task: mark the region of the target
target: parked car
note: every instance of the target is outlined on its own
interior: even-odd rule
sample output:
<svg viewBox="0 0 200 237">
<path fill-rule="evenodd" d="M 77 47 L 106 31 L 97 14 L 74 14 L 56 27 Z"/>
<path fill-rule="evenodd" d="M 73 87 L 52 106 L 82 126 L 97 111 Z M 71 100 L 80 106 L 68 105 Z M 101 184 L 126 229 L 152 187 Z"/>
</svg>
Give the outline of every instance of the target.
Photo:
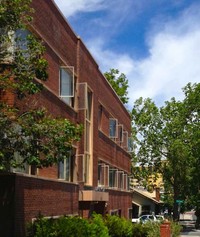
<svg viewBox="0 0 200 237">
<path fill-rule="evenodd" d="M 157 218 L 153 215 L 143 215 L 138 218 L 132 218 L 132 223 L 144 223 L 148 221 L 157 221 Z"/>
<path fill-rule="evenodd" d="M 155 215 L 155 216 L 157 220 L 157 221 L 161 222 L 165 220 L 164 216 L 162 215 Z"/>
</svg>

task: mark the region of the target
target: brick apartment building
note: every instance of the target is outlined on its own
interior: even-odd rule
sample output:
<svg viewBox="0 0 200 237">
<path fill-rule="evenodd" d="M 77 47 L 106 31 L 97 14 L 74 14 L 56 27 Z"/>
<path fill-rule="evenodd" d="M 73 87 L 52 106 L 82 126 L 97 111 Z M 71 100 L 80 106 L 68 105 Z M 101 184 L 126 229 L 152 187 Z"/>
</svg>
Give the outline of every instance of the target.
<svg viewBox="0 0 200 237">
<path fill-rule="evenodd" d="M 84 133 L 80 141 L 73 147 L 70 157 L 62 163 L 45 169 L 34 169 L 28 165 L 25 170 L 15 170 L 8 174 L 0 174 L 1 185 L 0 190 L 0 230 L 4 237 L 11 236 L 24 236 L 25 224 L 33 220 L 40 213 L 47 217 L 57 217 L 63 215 L 78 215 L 88 218 L 93 211 L 103 214 L 117 214 L 128 219 L 132 214 L 132 194 L 129 190 L 129 179 L 131 164 L 128 142 L 131 130 L 131 122 L 129 113 L 100 71 L 97 64 L 80 38 L 76 36 L 64 17 L 58 9 L 53 0 L 33 0 L 32 6 L 35 10 L 34 19 L 29 31 L 40 37 L 44 43 L 46 48 L 45 56 L 49 64 L 49 78 L 42 93 L 34 97 L 38 105 L 43 105 L 52 115 L 65 117 L 75 123 L 84 124 Z"/>
</svg>

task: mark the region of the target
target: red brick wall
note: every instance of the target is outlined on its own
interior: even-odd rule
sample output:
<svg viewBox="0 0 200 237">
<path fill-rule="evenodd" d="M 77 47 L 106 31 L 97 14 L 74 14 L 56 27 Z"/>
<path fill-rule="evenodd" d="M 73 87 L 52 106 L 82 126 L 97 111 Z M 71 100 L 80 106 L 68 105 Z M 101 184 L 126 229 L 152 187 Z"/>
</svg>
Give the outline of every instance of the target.
<svg viewBox="0 0 200 237">
<path fill-rule="evenodd" d="M 32 5 L 35 10 L 34 17 L 34 24 L 35 26 L 36 24 L 38 33 L 42 35 L 44 38 L 46 42 L 50 43 L 50 47 L 51 47 L 56 50 L 57 53 L 66 61 L 68 65 L 71 65 L 76 66 L 76 52 L 77 42 L 78 40 L 76 36 L 69 25 L 66 22 L 64 18 L 60 13 L 60 12 L 55 6 L 54 1 L 53 1 L 36 0 L 32 2 Z"/>
<path fill-rule="evenodd" d="M 131 160 L 129 154 L 126 152 L 121 148 L 113 141 L 103 134 L 104 133 L 99 132 L 99 149 L 98 156 L 104 160 L 107 163 L 122 169 L 123 170 L 129 173 L 130 172 L 131 164 Z"/>
<path fill-rule="evenodd" d="M 54 165 L 51 167 L 40 169 L 38 171 L 38 175 L 42 177 L 50 178 L 54 179 L 58 179 L 58 167 L 55 165 Z"/>
<path fill-rule="evenodd" d="M 79 214 L 78 213 L 78 198 L 79 190 L 78 185 L 64 182 L 49 180 L 42 179 L 35 177 L 31 177 L 16 175 L 15 186 L 15 214 L 16 228 L 20 227 L 16 232 L 16 234 L 20 232 L 21 236 L 24 230 L 24 227 L 22 223 L 28 223 L 40 213 L 45 216 L 75 215 Z"/>
<path fill-rule="evenodd" d="M 132 206 L 132 198 L 130 194 L 130 192 L 123 192 L 115 190 L 109 190 L 109 202 L 107 208 L 109 215 L 111 210 L 117 210 L 115 209 L 121 210 L 121 217 L 129 218 L 128 211 Z"/>
<path fill-rule="evenodd" d="M 101 73 L 96 63 L 80 39 L 80 45 L 78 53 L 79 59 L 79 82 L 86 82 L 91 89 L 93 93 L 93 152 L 93 185 L 97 187 L 97 174 L 98 162 L 99 156 L 105 160 L 106 160 L 114 166 L 118 166 L 119 168 L 124 169 L 129 173 L 130 171 L 130 158 L 129 153 L 125 152 L 108 138 L 109 132 L 109 118 L 113 117 L 118 119 L 118 122 L 124 126 L 124 129 L 130 133 L 131 126 L 129 113 L 126 110 L 116 94 L 110 86 L 107 81 Z M 98 113 L 100 102 L 103 106 L 102 121 L 102 125 L 101 130 L 108 136 L 101 137 L 99 137 L 98 124 Z"/>
<path fill-rule="evenodd" d="M 82 41 L 78 39 L 59 11 L 51 0 L 33 0 L 32 5 L 35 8 L 34 21 L 30 27 L 33 32 L 42 38 L 47 49 L 45 56 L 49 63 L 49 79 L 45 84 L 47 88 L 40 94 L 30 98 L 20 103 L 22 110 L 31 105 L 37 107 L 42 106 L 46 107 L 53 116 L 62 116 L 67 118 L 76 123 L 84 123 L 84 111 L 75 111 L 59 99 L 59 66 L 74 66 L 77 82 L 87 82 L 93 93 L 93 182 L 93 186 L 97 187 L 97 175 L 98 161 L 99 157 L 104 159 L 110 164 L 130 173 L 130 156 L 106 136 L 98 131 L 98 108 L 100 103 L 104 105 L 103 132 L 108 136 L 109 122 L 109 118 L 113 117 L 118 119 L 119 123 L 124 125 L 124 129 L 130 133 L 130 116 L 117 96 L 101 73 L 96 63 Z M 78 209 L 78 187 L 75 185 L 29 177 L 17 176 L 16 183 L 16 190 L 17 194 L 16 199 L 16 211 L 17 225 L 20 225 L 22 219 L 28 221 L 41 210 L 44 215 L 58 215 L 66 211 L 66 214 L 76 212 Z M 118 191 L 111 191 L 109 204 L 111 209 L 122 209 L 122 216 L 126 216 L 127 209 L 131 206 L 131 197 L 130 193 Z M 42 176 L 56 177 L 56 167 L 53 167 L 48 170 L 39 171 Z M 79 143 L 78 150 L 79 154 L 83 154 L 84 143 L 83 138 Z"/>
</svg>

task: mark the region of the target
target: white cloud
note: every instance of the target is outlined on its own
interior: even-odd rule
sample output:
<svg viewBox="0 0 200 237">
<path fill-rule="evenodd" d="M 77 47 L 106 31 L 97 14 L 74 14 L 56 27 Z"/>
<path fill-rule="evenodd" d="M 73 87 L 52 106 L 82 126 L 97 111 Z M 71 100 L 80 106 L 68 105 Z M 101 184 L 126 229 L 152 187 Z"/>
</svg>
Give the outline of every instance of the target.
<svg viewBox="0 0 200 237">
<path fill-rule="evenodd" d="M 99 38 L 95 40 L 87 43 L 89 46 L 89 51 L 92 52 L 93 57 L 94 57 L 99 65 L 101 71 L 103 72 L 107 71 L 112 68 L 119 69 L 119 70 L 127 75 L 131 73 L 133 69 L 133 64 L 134 64 L 133 60 L 130 56 L 126 54 L 122 54 L 120 55 L 117 53 L 113 51 L 107 49 L 103 49 L 104 45 L 104 40 Z"/>
<path fill-rule="evenodd" d="M 169 100 L 173 97 L 177 99 L 182 99 L 183 96 L 182 89 L 188 82 L 200 82 L 200 49 L 199 45 L 200 39 L 200 25 L 198 23 L 200 19 L 200 14 L 194 14 L 194 10 L 190 9 L 184 12 L 180 18 L 163 24 L 163 29 L 158 31 L 153 30 L 154 34 L 148 38 L 149 56 L 141 61 L 137 61 L 127 54 L 121 54 L 104 49 L 104 43 L 103 39 L 88 42 L 89 48 L 92 53 L 99 63 L 103 72 L 109 70 L 109 68 L 117 68 L 122 72 L 126 74 L 129 81 L 129 86 L 130 108 L 134 101 L 141 96 L 145 98 L 149 97 L 153 99 L 160 107 L 164 101 Z"/>
<path fill-rule="evenodd" d="M 97 11 L 105 8 L 105 0 L 68 0 L 55 0 L 55 3 L 58 5 L 62 12 L 67 18 L 77 13 L 78 12 L 88 12 Z"/>
<path fill-rule="evenodd" d="M 178 99 L 182 98 L 183 94 L 181 89 L 189 82 L 200 82 L 200 60 L 199 62 L 200 49 L 199 45 L 200 39 L 200 25 L 197 29 L 196 24 L 199 20 L 192 15 L 191 16 L 187 15 L 187 18 L 183 17 L 179 18 L 177 21 L 169 22 L 166 26 L 164 30 L 154 35 L 149 43 L 149 48 L 150 56 L 142 61 L 137 63 L 137 67 L 133 72 L 133 80 L 130 80 L 130 86 L 134 92 L 131 97 L 132 101 L 140 96 L 153 98 L 154 99 L 162 98 L 162 100 L 169 100 L 172 96 Z M 160 105 L 164 101 L 156 101 Z"/>
<path fill-rule="evenodd" d="M 85 43 L 99 65 L 102 72 L 108 71 L 111 68 L 117 68 L 121 72 L 125 73 L 129 81 L 129 90 L 130 106 L 131 108 L 135 100 L 141 96 L 145 98 L 148 97 L 152 98 L 158 105 L 163 105 L 164 100 L 170 100 L 171 96 L 181 100 L 182 92 L 182 88 L 189 82 L 200 82 L 200 49 L 199 45 L 200 39 L 200 18 L 199 5 L 195 5 L 187 9 L 176 19 L 172 19 L 165 22 L 164 19 L 156 19 L 152 20 L 153 25 L 148 30 L 146 40 L 148 46 L 149 54 L 146 58 L 138 60 L 134 58 L 134 55 L 130 55 L 129 52 L 121 54 L 117 51 L 109 50 L 108 43 L 112 34 L 103 28 L 104 32 L 99 31 L 101 35 L 90 34 L 90 40 Z M 114 31 L 119 29 L 119 24 L 124 21 L 124 16 L 128 15 L 126 11 L 133 9 L 133 5 L 128 5 L 123 8 L 124 0 L 106 1 L 108 0 L 76 0 L 76 4 L 71 0 L 55 0 L 67 18 L 79 12 L 88 12 L 102 10 L 108 10 L 106 18 L 101 20 L 106 27 L 110 25 L 107 30 Z M 136 10 L 132 15 L 142 11 L 142 5 L 138 5 Z M 126 0 L 129 4 L 138 2 L 139 1 Z M 101 19 L 96 19 L 99 26 Z M 96 39 L 91 37 L 95 35 Z"/>
</svg>

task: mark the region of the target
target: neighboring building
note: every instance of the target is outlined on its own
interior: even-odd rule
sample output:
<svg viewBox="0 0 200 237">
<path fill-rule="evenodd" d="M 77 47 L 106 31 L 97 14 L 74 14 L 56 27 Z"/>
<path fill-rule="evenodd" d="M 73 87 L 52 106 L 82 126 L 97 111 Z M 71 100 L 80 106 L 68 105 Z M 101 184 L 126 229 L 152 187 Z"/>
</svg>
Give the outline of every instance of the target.
<svg viewBox="0 0 200 237">
<path fill-rule="evenodd" d="M 129 190 L 129 178 L 131 166 L 131 157 L 129 153 L 128 141 L 131 134 L 131 119 L 127 110 L 100 71 L 97 64 L 80 38 L 76 36 L 56 6 L 53 0 L 33 0 L 32 6 L 35 10 L 34 20 L 30 27 L 30 31 L 42 39 L 46 48 L 45 58 L 49 61 L 49 78 L 42 93 L 27 99 L 23 103 L 10 98 L 11 101 L 24 109 L 28 105 L 44 106 L 52 115 L 64 117 L 75 123 L 84 124 L 84 133 L 80 141 L 74 146 L 68 159 L 52 167 L 40 169 L 28 166 L 23 170 L 15 170 L 8 174 L 0 174 L 1 185 L 0 190 L 0 224 L 0 230 L 4 237 L 24 236 L 26 223 L 30 222 L 40 213 L 47 217 L 57 217 L 63 215 L 78 215 L 88 218 L 93 211 L 103 214 L 115 214 L 127 218 L 132 218 L 132 194 Z M 35 100 L 37 104 L 31 102 Z"/>
<path fill-rule="evenodd" d="M 136 218 L 142 215 L 149 214 L 156 214 L 154 215 L 160 214 L 161 208 L 163 203 L 164 202 L 160 201 L 160 194 L 159 189 L 155 189 L 154 192 L 151 193 L 146 190 L 143 188 L 134 188 L 133 193 L 133 199 L 132 204 L 133 202 L 133 217 Z"/>
</svg>

